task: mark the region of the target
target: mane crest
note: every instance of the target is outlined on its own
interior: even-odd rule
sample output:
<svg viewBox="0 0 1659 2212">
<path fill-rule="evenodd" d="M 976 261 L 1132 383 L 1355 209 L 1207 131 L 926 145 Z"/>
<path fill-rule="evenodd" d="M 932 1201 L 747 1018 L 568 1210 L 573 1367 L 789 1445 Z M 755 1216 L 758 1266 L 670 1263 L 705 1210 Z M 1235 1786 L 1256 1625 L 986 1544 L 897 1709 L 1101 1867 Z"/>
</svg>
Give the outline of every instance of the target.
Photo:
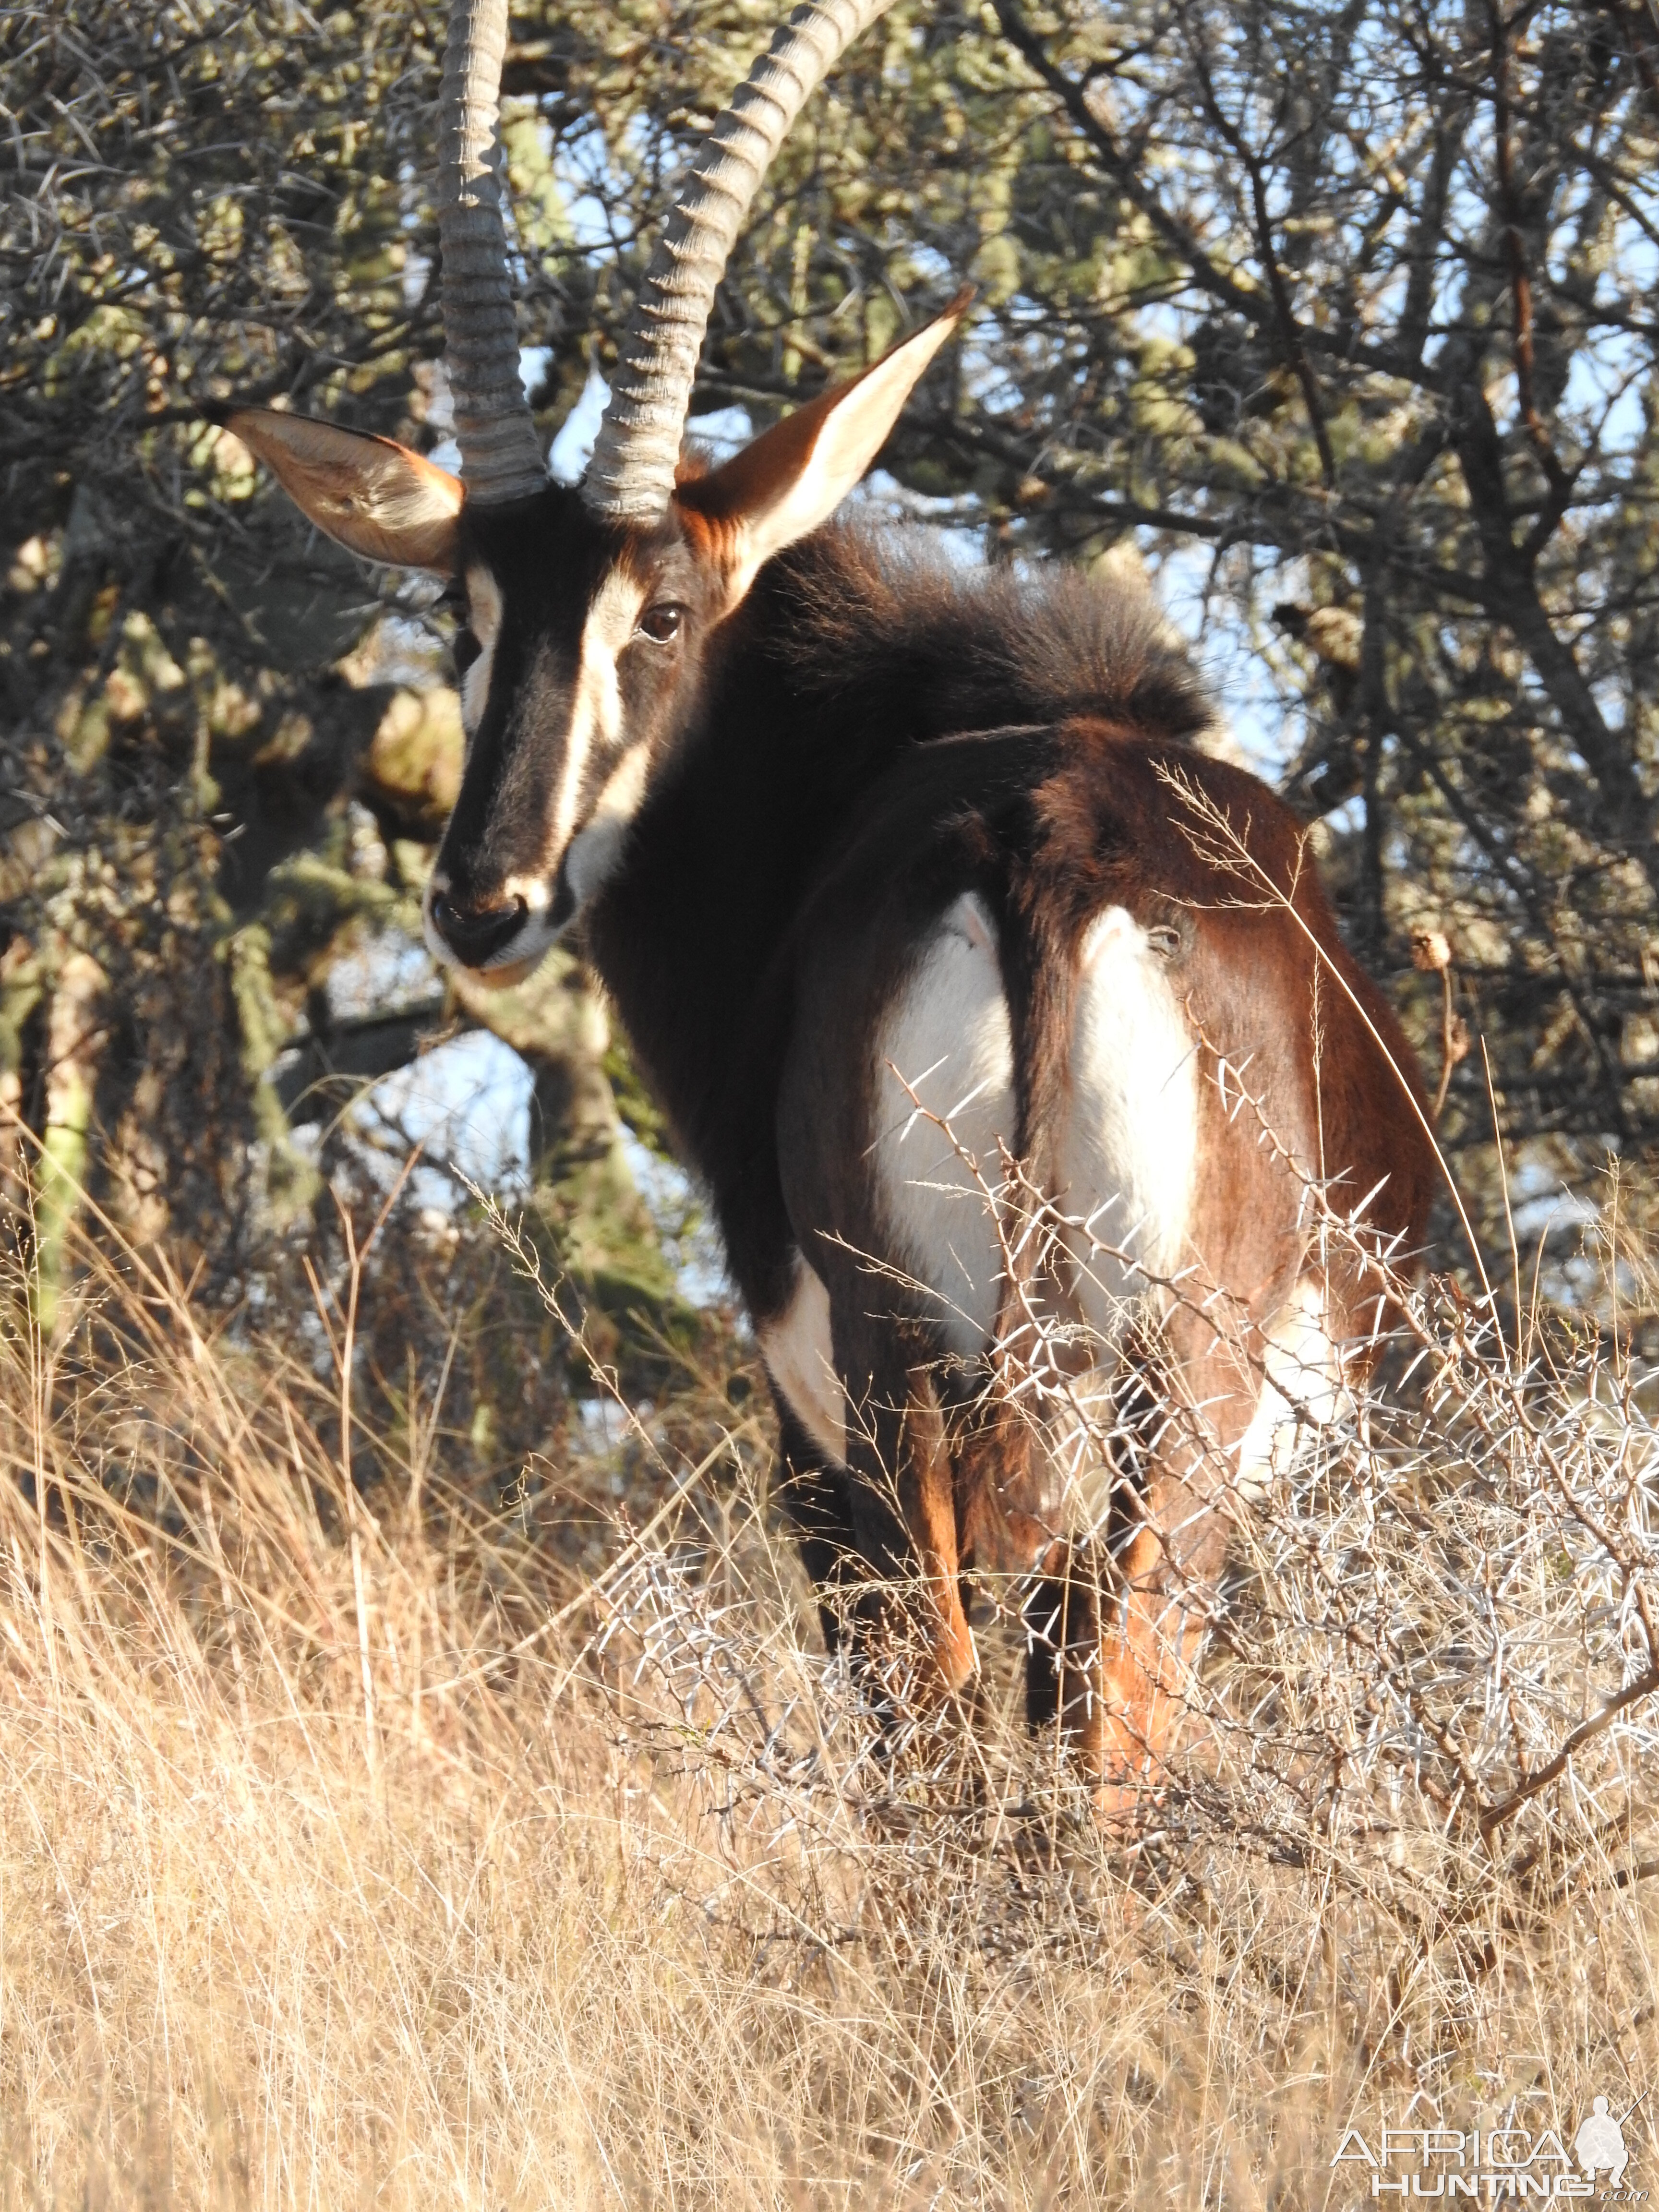
<svg viewBox="0 0 1659 2212">
<path fill-rule="evenodd" d="M 811 693 L 920 688 L 927 701 L 926 721 L 940 731 L 1096 716 L 1166 739 L 1190 743 L 1215 724 L 1214 709 L 1200 678 L 1150 594 L 1126 579 L 1099 577 L 1058 562 L 1036 571 L 957 568 L 915 533 L 841 522 L 815 534 L 780 560 L 778 586 L 793 603 L 777 646 L 796 684 Z"/>
</svg>

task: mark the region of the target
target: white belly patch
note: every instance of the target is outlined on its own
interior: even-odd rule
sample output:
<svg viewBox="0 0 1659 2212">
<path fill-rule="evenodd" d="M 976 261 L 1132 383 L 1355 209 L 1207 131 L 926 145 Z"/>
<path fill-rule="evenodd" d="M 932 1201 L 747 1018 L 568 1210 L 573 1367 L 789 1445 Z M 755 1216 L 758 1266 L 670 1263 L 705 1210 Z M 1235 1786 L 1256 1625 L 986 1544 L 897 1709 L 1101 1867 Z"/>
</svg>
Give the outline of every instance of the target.
<svg viewBox="0 0 1659 2212">
<path fill-rule="evenodd" d="M 834 1359 L 829 1293 L 818 1275 L 797 1254 L 793 1291 L 781 1317 L 758 1330 L 759 1345 L 771 1380 L 809 1436 L 831 1462 L 842 1462 L 846 1453 L 846 1400 Z"/>
<path fill-rule="evenodd" d="M 1323 1295 L 1318 1284 L 1304 1279 L 1265 1331 L 1264 1380 L 1250 1424 L 1237 1449 L 1237 1495 L 1248 1504 L 1258 1504 L 1268 1495 L 1275 1477 L 1291 1472 L 1310 1429 L 1335 1421 L 1349 1404 L 1341 1352 L 1328 1334 Z"/>
</svg>

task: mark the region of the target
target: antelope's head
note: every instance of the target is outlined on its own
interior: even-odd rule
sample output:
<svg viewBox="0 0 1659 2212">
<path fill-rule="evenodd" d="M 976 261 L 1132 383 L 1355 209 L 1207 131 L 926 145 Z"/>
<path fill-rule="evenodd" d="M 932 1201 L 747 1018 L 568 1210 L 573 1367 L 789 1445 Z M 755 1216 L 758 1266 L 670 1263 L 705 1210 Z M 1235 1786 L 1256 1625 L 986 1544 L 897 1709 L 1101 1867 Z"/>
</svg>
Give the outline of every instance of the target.
<svg viewBox="0 0 1659 2212">
<path fill-rule="evenodd" d="M 447 360 L 463 470 L 459 480 L 397 443 L 263 408 L 224 410 L 221 419 L 268 464 L 310 520 L 356 553 L 447 579 L 465 613 L 455 654 L 468 752 L 463 781 L 426 896 L 427 938 L 438 957 L 505 984 L 526 973 L 617 866 L 634 816 L 694 714 L 709 641 L 770 556 L 825 521 L 872 462 L 916 381 L 967 306 L 967 293 L 861 376 L 824 393 L 708 475 L 682 477 L 678 465 L 696 364 L 715 289 L 750 201 L 798 110 L 842 51 L 891 0 L 813 0 L 797 9 L 713 128 L 659 245 L 622 347 L 616 381 L 587 473 L 574 491 L 549 482 L 520 379 L 494 144 L 507 0 L 454 0 L 441 95 L 439 196 Z"/>
</svg>

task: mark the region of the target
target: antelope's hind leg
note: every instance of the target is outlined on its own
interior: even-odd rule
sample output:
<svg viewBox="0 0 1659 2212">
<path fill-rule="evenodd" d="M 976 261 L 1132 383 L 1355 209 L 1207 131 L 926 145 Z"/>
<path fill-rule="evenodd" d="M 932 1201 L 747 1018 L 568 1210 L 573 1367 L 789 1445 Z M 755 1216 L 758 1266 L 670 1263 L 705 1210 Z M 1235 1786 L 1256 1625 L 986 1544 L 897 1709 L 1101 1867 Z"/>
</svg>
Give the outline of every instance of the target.
<svg viewBox="0 0 1659 2212">
<path fill-rule="evenodd" d="M 1234 1518 L 1250 1494 L 1241 1480 L 1254 1416 L 1263 1389 L 1266 1340 L 1256 1322 L 1235 1315 L 1224 1329 L 1193 1302 L 1169 1315 L 1157 1339 L 1141 1346 L 1130 1417 L 1124 1424 L 1141 1480 L 1128 1492 L 1134 1510 L 1113 1539 L 1113 1612 L 1103 1643 L 1104 1723 L 1109 1741 L 1103 1778 L 1168 1779 L 1168 1757 L 1191 1706 L 1193 1678 L 1224 1571 Z"/>
<path fill-rule="evenodd" d="M 1100 1719 L 1090 1764 L 1098 1778 L 1097 1800 L 1103 1818 L 1120 1819 L 1141 1808 L 1147 1793 L 1169 1781 L 1169 1761 L 1188 1706 L 1191 1676 L 1207 1626 L 1198 1594 L 1218 1577 L 1226 1531 L 1217 1516 L 1205 1511 L 1179 1528 L 1191 1499 L 1183 1488 L 1180 1500 L 1150 1500 L 1147 1516 L 1113 1559 L 1109 1601 L 1100 1643 Z"/>
<path fill-rule="evenodd" d="M 1103 1625 L 1106 1602 L 1102 1563 L 1096 1545 L 1061 1543 L 1027 1592 L 1022 1610 L 1027 1640 L 1025 1670 L 1025 1713 L 1028 1728 L 1040 1741 L 1048 1737 L 1064 1753 L 1078 1759 L 1091 1775 L 1098 1771 L 1105 1754 L 1103 1694 Z"/>
<path fill-rule="evenodd" d="M 1184 1709 L 1186 1682 L 1204 1635 L 1203 1620 L 1185 1599 L 1158 1529 L 1144 1524 L 1118 1557 L 1094 1540 L 1062 1544 L 1025 1599 L 1027 1723 L 1040 1742 L 1046 1735 L 1076 1762 L 1094 1795 L 1097 1810 L 1110 1825 L 1133 1825 L 1147 1797 L 1168 1779 L 1168 1764 Z"/>
<path fill-rule="evenodd" d="M 1092 1534 L 1056 1542 L 1026 1599 L 1026 1710 L 1029 1726 L 1040 1739 L 1048 1731 L 1077 1762 L 1091 1786 L 1099 1815 L 1112 1826 L 1135 1825 L 1151 1793 L 1164 1784 L 1206 1626 L 1201 1595 L 1219 1577 L 1228 1535 L 1225 1521 L 1182 1475 L 1192 1472 L 1178 1430 L 1152 1380 L 1144 1373 L 1135 1379 L 1118 1423 L 1116 1446 L 1128 1463 L 1116 1474 L 1106 1525 Z"/>
</svg>

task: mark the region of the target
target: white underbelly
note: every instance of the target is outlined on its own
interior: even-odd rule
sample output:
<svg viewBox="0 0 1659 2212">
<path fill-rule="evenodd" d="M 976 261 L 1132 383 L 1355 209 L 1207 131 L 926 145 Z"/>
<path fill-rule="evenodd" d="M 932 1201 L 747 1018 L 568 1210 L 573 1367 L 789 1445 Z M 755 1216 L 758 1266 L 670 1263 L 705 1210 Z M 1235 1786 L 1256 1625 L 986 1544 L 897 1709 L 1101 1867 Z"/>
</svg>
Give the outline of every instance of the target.
<svg viewBox="0 0 1659 2212">
<path fill-rule="evenodd" d="M 1318 1283 L 1305 1278 L 1264 1331 L 1263 1379 L 1250 1424 L 1237 1448 L 1233 1486 L 1239 1498 L 1252 1505 L 1265 1500 L 1276 1478 L 1290 1473 L 1311 1432 L 1333 1422 L 1351 1407 L 1343 1348 L 1329 1334 L 1324 1294 Z"/>
</svg>

